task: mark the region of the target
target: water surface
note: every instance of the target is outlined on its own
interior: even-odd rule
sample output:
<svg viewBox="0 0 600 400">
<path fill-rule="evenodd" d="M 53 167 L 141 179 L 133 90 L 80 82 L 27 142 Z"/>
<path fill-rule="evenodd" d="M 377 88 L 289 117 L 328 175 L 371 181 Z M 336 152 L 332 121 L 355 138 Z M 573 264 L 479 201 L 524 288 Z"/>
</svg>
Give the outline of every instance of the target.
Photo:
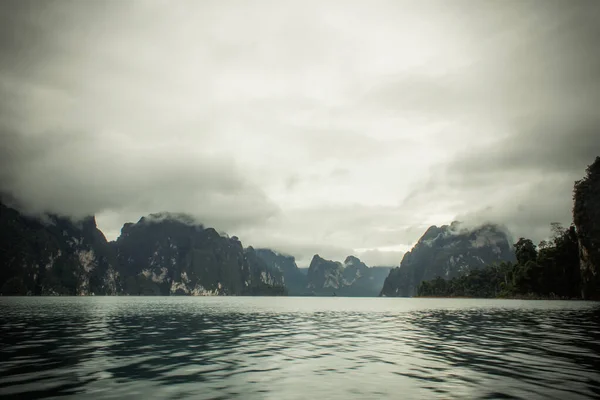
<svg viewBox="0 0 600 400">
<path fill-rule="evenodd" d="M 448 299 L 341 298 L 161 297 L 5 298 L 0 298 L 0 398 L 187 399 L 436 399 L 472 398 L 489 399 L 600 399 L 600 304 L 585 302 Z"/>
</svg>

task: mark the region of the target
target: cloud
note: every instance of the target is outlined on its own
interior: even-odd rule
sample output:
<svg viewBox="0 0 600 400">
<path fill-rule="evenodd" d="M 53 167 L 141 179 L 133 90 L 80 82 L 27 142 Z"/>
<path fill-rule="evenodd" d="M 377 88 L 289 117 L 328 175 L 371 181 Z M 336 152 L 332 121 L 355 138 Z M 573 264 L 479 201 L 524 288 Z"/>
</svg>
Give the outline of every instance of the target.
<svg viewBox="0 0 600 400">
<path fill-rule="evenodd" d="M 151 147 L 108 134 L 93 136 L 54 133 L 34 140 L 4 135 L 3 140 L 8 157 L 2 157 L 2 184 L 4 189 L 20 200 L 25 208 L 32 212 L 49 212 L 80 217 L 109 210 L 118 210 L 190 212 L 202 220 L 232 227 L 239 223 L 257 222 L 275 214 L 277 209 L 258 188 L 246 182 L 235 166 L 235 161 L 229 157 L 205 154 L 166 141 Z"/>
<path fill-rule="evenodd" d="M 371 250 L 361 251 L 355 252 L 355 255 L 359 258 L 366 264 L 371 267 L 378 266 L 399 266 L 400 263 L 405 252 L 399 251 L 383 251 L 375 249 Z"/>
<path fill-rule="evenodd" d="M 233 233 L 245 243 L 251 243 L 259 247 L 268 247 L 295 256 L 299 265 L 308 265 L 313 255 L 318 254 L 325 258 L 335 260 L 343 260 L 349 255 L 355 255 L 362 258 L 361 254 L 366 254 L 364 261 L 370 265 L 398 265 L 402 255 L 427 227 L 422 214 L 411 214 L 395 206 L 366 206 L 358 204 L 339 205 L 333 202 L 332 204 L 312 207 L 290 208 L 261 225 L 242 227 Z"/>
<path fill-rule="evenodd" d="M 455 220 L 504 222 L 516 235 L 544 236 L 550 221 L 569 222 L 572 182 L 583 175 L 585 166 L 599 153 L 600 55 L 598 51 L 600 5 L 597 1 L 552 2 L 390 1 L 273 2 L 163 1 L 100 2 L 56 1 L 42 3 L 23 0 L 0 3 L 0 188 L 33 212 L 50 211 L 77 217 L 93 213 L 107 236 L 114 239 L 124 222 L 137 221 L 143 215 L 163 211 L 188 213 L 206 225 L 239 236 L 245 245 L 273 247 L 306 262 L 315 253 L 338 260 L 361 251 L 370 265 L 395 260 L 432 224 L 443 225 Z"/>
<path fill-rule="evenodd" d="M 433 117 L 463 122 L 446 125 L 445 131 L 449 137 L 456 140 L 457 150 L 430 167 L 428 176 L 414 186 L 401 205 L 407 209 L 435 203 L 443 213 L 456 215 L 456 219 L 470 221 L 474 223 L 490 221 L 506 224 L 516 236 L 528 236 L 537 241 L 549 235 L 549 222 L 557 221 L 567 225 L 571 220 L 573 182 L 582 177 L 586 166 L 600 153 L 600 121 L 596 109 L 600 99 L 600 83 L 597 72 L 600 67 L 600 54 L 593 50 L 593 43 L 600 32 L 598 25 L 590 22 L 600 13 L 598 5 L 583 2 L 559 14 L 556 2 L 537 19 L 530 18 L 522 19 L 492 41 L 478 62 L 469 66 L 470 76 L 463 73 L 441 77 L 407 78 L 400 82 L 400 88 L 378 93 L 384 103 L 386 96 L 406 92 L 410 94 L 400 106 L 421 112 L 424 108 Z M 522 41 L 510 39 L 520 34 Z M 417 90 L 409 85 L 417 85 L 423 90 Z"/>
<path fill-rule="evenodd" d="M 494 172 L 510 174 L 528 172 L 535 172 L 536 174 L 565 173 L 581 175 L 585 168 L 600 152 L 600 141 L 598 137 L 598 129 L 600 125 L 600 117 L 596 115 L 575 115 L 557 117 L 549 115 L 542 121 L 520 129 L 514 134 L 503 138 L 492 145 L 481 148 L 472 149 L 459 155 L 456 161 L 451 165 L 452 171 L 457 177 L 468 178 L 480 174 L 485 174 Z"/>
<path fill-rule="evenodd" d="M 582 129 L 575 129 L 581 123 L 558 123 L 548 126 L 541 123 L 538 129 L 509 136 L 487 146 L 474 147 L 459 154 L 452 160 L 433 168 L 430 178 L 414 190 L 406 199 L 403 206 L 409 208 L 416 204 L 439 203 L 439 199 L 444 198 L 445 212 L 456 214 L 456 219 L 473 223 L 488 222 L 506 224 L 514 235 L 530 237 L 538 241 L 548 236 L 550 222 L 559 222 L 569 225 L 572 220 L 572 193 L 574 181 L 582 178 L 586 167 L 600 151 L 600 141 L 594 131 L 600 130 L 600 124 L 591 118 L 582 120 Z"/>
</svg>

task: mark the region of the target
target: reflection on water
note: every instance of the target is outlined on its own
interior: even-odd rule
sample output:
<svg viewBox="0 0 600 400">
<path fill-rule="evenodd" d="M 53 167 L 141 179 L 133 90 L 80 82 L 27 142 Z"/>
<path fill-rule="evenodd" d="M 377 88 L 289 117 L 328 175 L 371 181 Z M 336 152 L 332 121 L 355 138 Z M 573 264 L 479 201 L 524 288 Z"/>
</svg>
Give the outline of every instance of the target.
<svg viewBox="0 0 600 400">
<path fill-rule="evenodd" d="M 64 396 L 93 398 L 226 399 L 404 398 L 559 399 L 600 398 L 600 308 L 598 303 L 438 299 L 262 298 L 0 298 L 0 398 L 47 398 Z"/>
</svg>

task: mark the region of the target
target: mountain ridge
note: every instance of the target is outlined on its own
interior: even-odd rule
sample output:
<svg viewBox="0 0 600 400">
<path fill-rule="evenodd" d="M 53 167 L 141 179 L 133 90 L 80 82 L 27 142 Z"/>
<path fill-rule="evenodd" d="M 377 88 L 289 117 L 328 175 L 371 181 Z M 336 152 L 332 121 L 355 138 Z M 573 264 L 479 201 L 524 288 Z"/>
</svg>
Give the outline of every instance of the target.
<svg viewBox="0 0 600 400">
<path fill-rule="evenodd" d="M 369 267 L 357 257 L 352 255 L 346 257 L 343 263 L 338 261 L 327 260 L 316 253 L 313 257 L 307 272 L 307 287 L 312 295 L 323 295 L 328 296 L 332 295 L 366 297 L 374 297 L 378 295 L 384 280 L 391 267 Z"/>
<path fill-rule="evenodd" d="M 0 202 L 0 253 L 2 264 L 0 271 L 0 293 L 27 295 L 114 295 L 118 294 L 157 295 L 285 295 L 282 273 L 268 268 L 252 247 L 245 248 L 236 237 L 222 237 L 214 228 L 206 228 L 185 214 L 159 213 L 141 217 L 137 223 L 125 223 L 118 238 L 110 243 L 98 228 L 94 217 L 87 217 L 75 222 L 68 218 L 49 214 L 40 218 L 26 215 Z"/>
<path fill-rule="evenodd" d="M 474 227 L 467 227 L 455 220 L 449 225 L 444 225 L 440 227 L 433 225 L 429 227 L 409 252 L 405 253 L 399 267 L 392 269 L 383 286 L 379 296 L 408 297 L 416 295 L 418 286 L 422 281 L 430 280 L 440 276 L 446 279 L 450 279 L 473 268 L 480 268 L 488 264 L 499 261 L 514 261 L 515 257 L 510 240 L 510 236 L 505 227 L 495 224 L 487 223 Z"/>
</svg>

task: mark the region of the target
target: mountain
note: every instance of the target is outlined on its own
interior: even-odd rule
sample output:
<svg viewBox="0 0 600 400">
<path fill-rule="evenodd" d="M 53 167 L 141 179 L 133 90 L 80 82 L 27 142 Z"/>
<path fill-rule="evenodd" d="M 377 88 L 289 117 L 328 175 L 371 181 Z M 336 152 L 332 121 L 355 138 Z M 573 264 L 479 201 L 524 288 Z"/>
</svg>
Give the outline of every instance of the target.
<svg viewBox="0 0 600 400">
<path fill-rule="evenodd" d="M 313 291 L 319 291 L 323 289 L 338 289 L 343 285 L 342 278 L 343 265 L 339 262 L 323 259 L 317 254 L 315 254 L 311 262 L 307 274 L 307 288 Z"/>
<path fill-rule="evenodd" d="M 380 296 L 397 296 L 404 297 L 416 295 L 419 284 L 425 280 L 431 280 L 439 276 L 445 279 L 451 279 L 470 270 L 480 268 L 490 263 L 505 261 L 514 261 L 515 257 L 508 234 L 498 226 L 493 224 L 486 224 L 473 229 L 464 228 L 459 222 L 454 222 L 450 225 L 438 226 L 430 226 L 412 249 L 404 255 L 400 266 L 391 270 L 383 285 Z"/>
<path fill-rule="evenodd" d="M 285 285 L 288 291 L 288 294 L 297 296 L 309 294 L 311 292 L 307 290 L 307 277 L 305 272 L 304 272 L 296 265 L 295 258 L 292 256 L 281 254 L 270 249 L 256 249 L 257 256 L 263 260 L 271 270 L 280 271 L 283 275 Z"/>
<path fill-rule="evenodd" d="M 283 293 L 283 281 L 281 272 L 269 270 L 265 263 L 257 257 L 254 248 L 244 249 L 241 242 L 235 237 L 230 238 L 219 235 L 214 229 L 201 226 L 183 216 L 168 214 L 154 214 L 141 219 L 135 224 L 129 223 L 124 225 L 120 236 L 114 244 L 126 293 L 135 294 L 166 295 L 243 295 L 265 293 Z"/>
<path fill-rule="evenodd" d="M 173 214 L 156 214 L 142 218 L 136 223 L 125 224 L 117 241 L 108 243 L 92 216 L 79 222 L 51 215 L 41 219 L 24 216 L 15 209 L 0 203 L 0 294 L 50 294 L 71 295 L 106 294 L 181 295 L 274 295 L 285 294 L 282 272 L 269 268 L 252 247 L 244 249 L 238 238 L 221 236 L 213 229 L 196 224 L 189 216 Z"/>
<path fill-rule="evenodd" d="M 86 218 L 79 222 L 74 222 L 69 219 L 51 215 L 42 220 L 23 215 L 15 209 L 0 203 L 0 293 L 18 295 L 63 295 L 116 294 L 120 289 L 118 268 L 114 252 L 102 233 L 97 227 L 94 217 Z"/>
<path fill-rule="evenodd" d="M 381 267 L 370 268 L 359 259 L 353 256 L 348 256 L 344 263 L 323 259 L 318 254 L 313 257 L 307 273 L 307 289 L 314 295 L 322 295 L 361 296 L 366 297 L 373 296 L 377 296 L 387 273 L 391 268 Z"/>
<path fill-rule="evenodd" d="M 574 203 L 573 210 L 574 224 L 577 232 L 579 248 L 580 267 L 581 277 L 581 289 L 582 297 L 588 299 L 600 299 L 600 157 L 596 157 L 595 161 L 587 168 L 585 177 L 581 180 L 575 183 L 574 192 Z"/>
</svg>

